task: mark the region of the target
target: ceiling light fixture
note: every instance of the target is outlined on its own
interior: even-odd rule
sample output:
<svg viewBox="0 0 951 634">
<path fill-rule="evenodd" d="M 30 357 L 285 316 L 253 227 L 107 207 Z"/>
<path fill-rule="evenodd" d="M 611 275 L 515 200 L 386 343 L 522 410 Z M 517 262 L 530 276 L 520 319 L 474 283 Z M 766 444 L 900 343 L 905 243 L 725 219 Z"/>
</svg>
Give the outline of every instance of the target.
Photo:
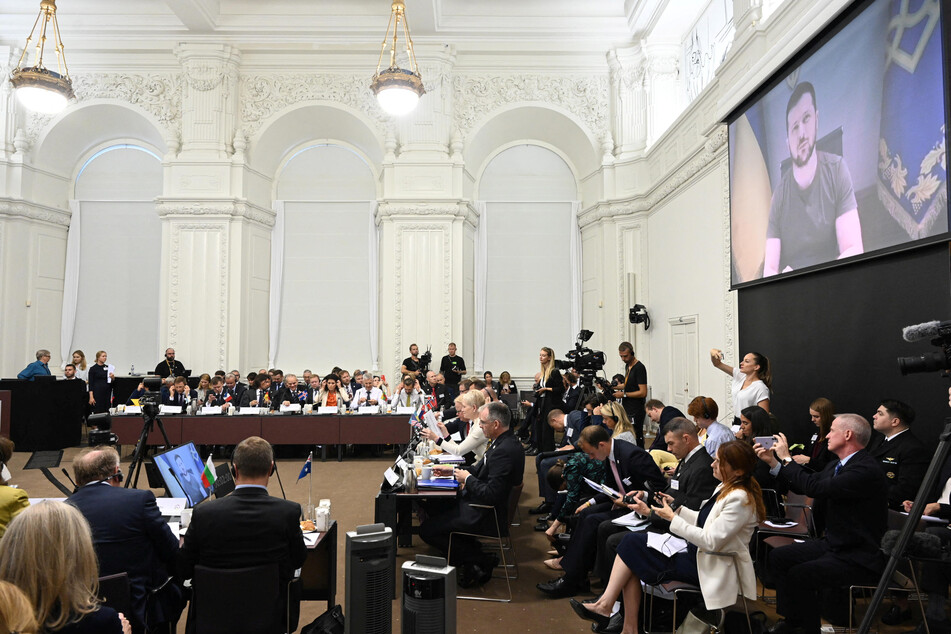
<svg viewBox="0 0 951 634">
<path fill-rule="evenodd" d="M 10 81 L 14 88 L 18 99 L 26 108 L 45 114 L 54 114 L 66 107 L 67 101 L 75 97 L 65 60 L 64 49 L 56 16 L 56 7 L 55 0 L 41 0 L 39 13 L 29 36 L 16 68 L 11 74 Z M 47 26 L 52 23 L 52 36 L 57 58 L 59 73 L 45 68 L 43 58 L 47 37 Z M 36 48 L 35 58 L 33 67 L 24 67 L 23 63 L 38 26 L 40 27 Z"/>
<path fill-rule="evenodd" d="M 404 0 L 393 0 L 390 18 L 382 44 L 376 73 L 370 86 L 384 112 L 396 116 L 404 115 L 415 109 L 419 99 L 425 92 L 415 56 L 413 45 L 405 15 Z M 396 62 L 397 48 L 397 39 L 401 23 L 404 37 L 407 56 L 412 70 L 408 70 L 398 67 Z M 389 67 L 381 72 L 382 62 L 389 41 L 391 42 Z M 392 25 L 392 40 L 389 39 Z"/>
</svg>

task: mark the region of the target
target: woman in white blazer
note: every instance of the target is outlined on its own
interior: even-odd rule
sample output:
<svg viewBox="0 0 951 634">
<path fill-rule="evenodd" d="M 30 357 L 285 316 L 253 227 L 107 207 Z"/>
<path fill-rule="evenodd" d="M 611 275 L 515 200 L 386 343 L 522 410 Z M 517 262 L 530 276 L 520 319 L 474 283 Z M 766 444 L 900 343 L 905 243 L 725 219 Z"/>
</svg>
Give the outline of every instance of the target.
<svg viewBox="0 0 951 634">
<path fill-rule="evenodd" d="M 732 606 L 740 595 L 756 599 L 755 577 L 749 550 L 749 544 L 754 528 L 766 517 L 761 490 L 753 475 L 757 457 L 750 446 L 740 441 L 731 441 L 720 446 L 712 466 L 714 475 L 722 482 L 711 498 L 696 512 L 682 506 L 674 512 L 668 504 L 671 498 L 665 497 L 661 506 L 652 509 L 657 516 L 670 521 L 670 532 L 687 540 L 688 548 L 669 557 L 647 546 L 646 532 L 629 533 L 620 544 L 610 579 L 603 594 L 595 603 L 583 604 L 572 599 L 571 606 L 583 618 L 594 621 L 603 627 L 607 624 L 615 601 L 623 594 L 624 612 L 623 634 L 637 634 L 641 596 L 641 581 L 652 584 L 676 580 L 700 585 L 706 607 L 711 610 Z M 732 558 L 708 553 L 736 553 L 740 572 L 738 581 Z M 650 511 L 639 499 L 631 508 L 645 515 Z"/>
<path fill-rule="evenodd" d="M 488 446 L 489 439 L 485 436 L 479 423 L 479 410 L 486 402 L 483 394 L 476 390 L 470 390 L 457 397 L 455 402 L 459 419 L 468 425 L 469 429 L 462 441 L 457 443 L 451 439 L 449 431 L 443 423 L 438 424 L 442 437 L 437 436 L 433 431 L 424 428 L 420 433 L 423 437 L 436 443 L 439 448 L 443 451 L 457 455 L 464 456 L 469 453 L 474 453 L 475 463 L 482 458 Z"/>
</svg>

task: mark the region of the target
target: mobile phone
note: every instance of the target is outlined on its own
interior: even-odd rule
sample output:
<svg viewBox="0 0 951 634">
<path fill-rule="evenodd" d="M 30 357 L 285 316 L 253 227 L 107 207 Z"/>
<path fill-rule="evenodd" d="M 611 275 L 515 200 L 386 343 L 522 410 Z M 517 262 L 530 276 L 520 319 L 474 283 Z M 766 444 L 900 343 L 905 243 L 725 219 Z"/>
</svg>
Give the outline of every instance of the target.
<svg viewBox="0 0 951 634">
<path fill-rule="evenodd" d="M 759 443 L 765 450 L 771 450 L 776 440 L 774 436 L 766 436 L 764 437 L 754 437 L 754 443 Z"/>
</svg>

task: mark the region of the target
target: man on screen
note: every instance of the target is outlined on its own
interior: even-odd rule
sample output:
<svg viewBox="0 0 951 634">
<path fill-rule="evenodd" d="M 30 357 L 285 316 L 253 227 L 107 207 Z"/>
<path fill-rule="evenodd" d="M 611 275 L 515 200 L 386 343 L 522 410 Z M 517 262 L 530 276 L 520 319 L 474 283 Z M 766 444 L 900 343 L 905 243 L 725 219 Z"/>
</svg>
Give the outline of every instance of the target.
<svg viewBox="0 0 951 634">
<path fill-rule="evenodd" d="M 203 500 L 208 495 L 201 482 L 192 470 L 185 465 L 181 456 L 175 453 L 174 460 L 176 464 L 175 468 L 171 470 L 174 475 L 189 499 L 192 506 Z"/>
<path fill-rule="evenodd" d="M 864 253 L 860 220 L 850 172 L 842 157 L 816 150 L 818 115 L 815 90 L 810 82 L 802 82 L 796 86 L 786 106 L 786 134 L 792 165 L 781 177 L 780 183 L 773 193 L 768 224 L 763 277 Z"/>
</svg>

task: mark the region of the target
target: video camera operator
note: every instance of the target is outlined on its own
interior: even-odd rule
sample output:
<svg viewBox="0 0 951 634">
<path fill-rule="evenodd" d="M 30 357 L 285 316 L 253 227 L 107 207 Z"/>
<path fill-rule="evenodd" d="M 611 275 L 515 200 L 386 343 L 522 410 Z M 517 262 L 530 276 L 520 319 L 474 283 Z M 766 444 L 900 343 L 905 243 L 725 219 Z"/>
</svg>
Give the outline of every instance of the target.
<svg viewBox="0 0 951 634">
<path fill-rule="evenodd" d="M 620 388 L 613 392 L 613 397 L 620 400 L 622 406 L 629 417 L 634 428 L 638 447 L 645 447 L 644 434 L 645 400 L 647 395 L 647 374 L 645 366 L 636 358 L 632 344 L 626 341 L 619 344 L 619 354 L 621 359 L 625 364 L 625 373 L 623 383 Z"/>
</svg>

